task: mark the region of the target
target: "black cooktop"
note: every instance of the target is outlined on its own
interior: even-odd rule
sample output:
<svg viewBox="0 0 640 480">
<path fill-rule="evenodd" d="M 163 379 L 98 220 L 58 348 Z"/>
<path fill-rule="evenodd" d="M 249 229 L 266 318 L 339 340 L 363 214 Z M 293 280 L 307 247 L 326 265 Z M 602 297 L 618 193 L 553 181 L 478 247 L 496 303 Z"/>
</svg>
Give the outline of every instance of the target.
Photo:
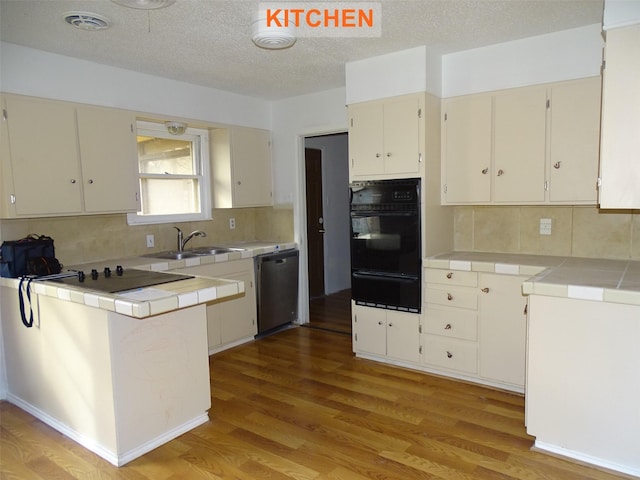
<svg viewBox="0 0 640 480">
<path fill-rule="evenodd" d="M 130 269 L 123 269 L 120 265 L 113 271 L 107 267 L 102 272 L 95 269 L 90 272 L 86 272 L 78 271 L 76 275 L 52 280 L 72 286 L 109 293 L 115 293 L 163 284 L 186 279 L 194 277 L 190 275 L 176 274 L 144 270 Z"/>
</svg>

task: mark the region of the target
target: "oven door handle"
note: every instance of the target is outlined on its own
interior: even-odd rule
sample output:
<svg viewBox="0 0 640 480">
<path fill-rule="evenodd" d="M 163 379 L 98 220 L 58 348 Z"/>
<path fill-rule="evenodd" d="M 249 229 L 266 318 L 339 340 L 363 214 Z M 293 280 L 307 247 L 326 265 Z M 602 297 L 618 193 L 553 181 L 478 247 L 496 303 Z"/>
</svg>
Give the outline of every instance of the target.
<svg viewBox="0 0 640 480">
<path fill-rule="evenodd" d="M 352 277 L 357 278 L 365 279 L 380 278 L 401 283 L 413 283 L 419 280 L 418 276 L 413 275 L 393 274 L 395 273 L 377 272 L 374 273 L 370 272 L 357 272 L 352 272 Z"/>
</svg>

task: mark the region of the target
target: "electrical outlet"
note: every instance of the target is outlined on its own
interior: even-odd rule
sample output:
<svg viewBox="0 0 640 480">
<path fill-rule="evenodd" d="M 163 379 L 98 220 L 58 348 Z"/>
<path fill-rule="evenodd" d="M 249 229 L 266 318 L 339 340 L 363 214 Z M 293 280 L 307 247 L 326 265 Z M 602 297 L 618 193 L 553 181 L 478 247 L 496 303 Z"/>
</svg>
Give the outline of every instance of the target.
<svg viewBox="0 0 640 480">
<path fill-rule="evenodd" d="M 551 235 L 552 229 L 552 219 L 548 218 L 541 218 L 540 221 L 539 227 L 539 231 L 540 235 Z"/>
<path fill-rule="evenodd" d="M 229 228 L 231 229 L 235 229 L 236 225 L 235 222 L 235 218 L 230 218 L 229 221 Z"/>
<path fill-rule="evenodd" d="M 147 248 L 152 248 L 155 246 L 154 235 L 152 234 L 150 234 L 146 236 L 146 242 Z"/>
</svg>

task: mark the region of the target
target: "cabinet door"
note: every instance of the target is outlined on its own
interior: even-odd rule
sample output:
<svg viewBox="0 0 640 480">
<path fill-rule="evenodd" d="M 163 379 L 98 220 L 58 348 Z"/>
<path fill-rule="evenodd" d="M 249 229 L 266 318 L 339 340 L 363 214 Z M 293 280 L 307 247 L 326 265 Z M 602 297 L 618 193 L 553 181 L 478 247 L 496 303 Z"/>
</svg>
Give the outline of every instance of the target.
<svg viewBox="0 0 640 480">
<path fill-rule="evenodd" d="M 421 357 L 420 348 L 419 319 L 419 315 L 400 312 L 386 311 L 387 330 L 386 334 L 387 338 L 387 356 L 397 359 L 418 363 Z"/>
<path fill-rule="evenodd" d="M 603 71 L 603 86 L 600 170 L 601 184 L 599 191 L 600 208 L 614 208 L 635 209 L 640 208 L 640 137 L 640 85 L 637 80 L 640 76 L 640 24 L 626 27 L 607 30 L 605 51 L 606 65 Z"/>
<path fill-rule="evenodd" d="M 516 92 L 502 93 L 494 97 L 494 201 L 511 203 L 518 202 L 544 202 L 545 198 L 544 184 L 545 180 L 546 138 L 546 88 L 533 88 L 529 89 L 520 89 Z"/>
<path fill-rule="evenodd" d="M 243 281 L 245 286 L 245 295 L 235 300 L 222 302 L 217 305 L 218 309 L 215 315 L 219 316 L 221 325 L 221 343 L 226 344 L 241 339 L 253 336 L 257 334 L 256 312 L 256 306 L 253 277 L 253 272 L 245 271 L 232 274 L 225 274 L 223 278 L 227 279 Z"/>
<path fill-rule="evenodd" d="M 82 211 L 81 194 L 81 180 L 77 141 L 75 109 L 72 105 L 26 97 L 7 96 L 6 100 L 15 204 L 16 215 L 45 215 L 78 213 Z"/>
<path fill-rule="evenodd" d="M 550 149 L 549 198 L 550 202 L 563 202 L 596 203 L 597 197 L 596 183 L 598 174 L 600 118 L 600 102 L 601 83 L 600 76 L 554 86 L 551 90 L 550 117 Z"/>
<path fill-rule="evenodd" d="M 448 203 L 488 203 L 491 199 L 491 132 L 492 100 L 490 95 L 479 95 L 453 99 L 444 102 L 442 152 L 444 182 L 443 202 Z"/>
<path fill-rule="evenodd" d="M 85 211 L 89 213 L 139 211 L 139 189 L 137 161 L 137 147 L 134 127 L 135 117 L 131 112 L 114 109 L 82 106 L 77 108 L 78 130 L 83 179 L 84 201 Z"/>
<path fill-rule="evenodd" d="M 355 177 L 362 175 L 372 175 L 383 174 L 385 170 L 385 164 L 383 152 L 383 108 L 380 102 L 366 102 L 349 106 L 349 112 L 350 122 L 348 138 L 350 163 L 350 176 Z"/>
<path fill-rule="evenodd" d="M 270 135 L 268 131 L 256 129 L 235 127 L 231 130 L 232 148 L 231 152 L 232 158 L 233 199 L 234 207 L 267 206 L 272 204 L 272 181 Z"/>
<path fill-rule="evenodd" d="M 352 304 L 352 310 L 353 342 L 355 352 L 369 353 L 382 356 L 386 355 L 386 310 L 380 309 L 363 307 L 358 305 Z"/>
<path fill-rule="evenodd" d="M 522 294 L 521 284 L 528 277 L 491 274 L 481 274 L 479 285 L 480 290 L 479 299 L 480 375 L 485 378 L 523 387 L 525 376 L 526 314 L 527 297 Z"/>
<path fill-rule="evenodd" d="M 383 106 L 383 153 L 385 174 L 419 173 L 420 139 L 419 103 L 416 97 L 404 98 L 386 101 Z"/>
</svg>

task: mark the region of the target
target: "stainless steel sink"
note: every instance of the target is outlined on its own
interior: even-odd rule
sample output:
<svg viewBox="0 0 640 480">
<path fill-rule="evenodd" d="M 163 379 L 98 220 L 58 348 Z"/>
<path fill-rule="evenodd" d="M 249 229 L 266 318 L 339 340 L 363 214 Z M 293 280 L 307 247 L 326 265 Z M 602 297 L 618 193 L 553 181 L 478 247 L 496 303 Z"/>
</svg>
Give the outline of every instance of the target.
<svg viewBox="0 0 640 480">
<path fill-rule="evenodd" d="M 200 247 L 189 250 L 189 252 L 193 252 L 196 255 L 213 255 L 227 253 L 238 252 L 243 251 L 246 249 L 227 247 L 212 246 L 208 247 Z"/>
<path fill-rule="evenodd" d="M 187 250 L 181 252 L 177 251 L 166 251 L 142 255 L 146 257 L 162 259 L 177 260 L 202 256 L 214 255 L 226 253 L 239 252 L 245 250 L 241 248 L 210 246 L 206 247 L 199 247 Z"/>
<path fill-rule="evenodd" d="M 185 251 L 181 252 L 175 251 L 162 251 L 164 252 L 151 253 L 142 256 L 146 257 L 162 259 L 177 260 L 195 257 L 199 255 L 190 251 Z"/>
</svg>

